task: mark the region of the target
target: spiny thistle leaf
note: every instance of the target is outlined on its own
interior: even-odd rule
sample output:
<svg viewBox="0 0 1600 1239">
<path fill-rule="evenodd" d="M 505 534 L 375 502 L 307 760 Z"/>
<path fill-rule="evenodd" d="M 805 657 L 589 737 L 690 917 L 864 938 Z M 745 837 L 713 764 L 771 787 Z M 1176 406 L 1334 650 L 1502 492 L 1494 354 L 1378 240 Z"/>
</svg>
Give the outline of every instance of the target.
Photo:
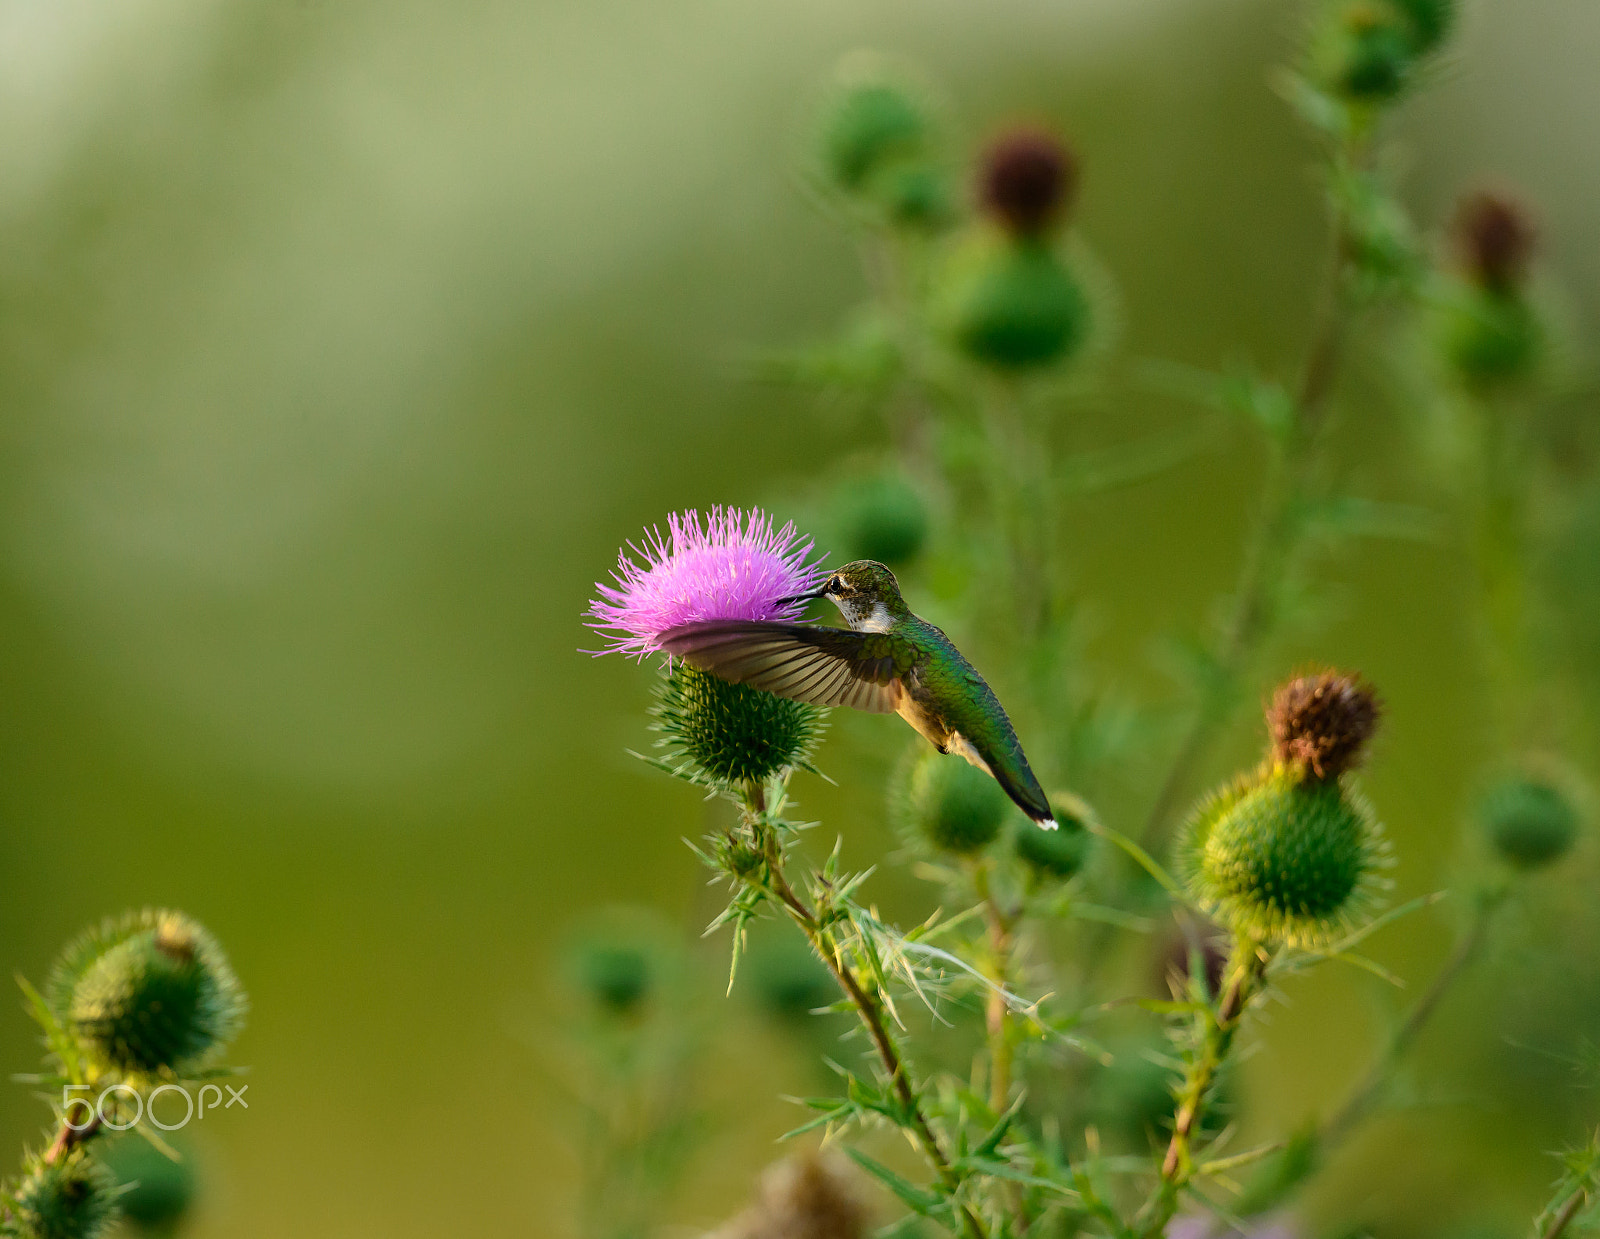
<svg viewBox="0 0 1600 1239">
<path fill-rule="evenodd" d="M 946 1202 L 939 1194 L 919 1188 L 901 1176 L 854 1147 L 847 1147 L 846 1151 L 852 1160 L 866 1172 L 885 1186 L 908 1208 L 920 1216 L 932 1218 Z"/>
</svg>

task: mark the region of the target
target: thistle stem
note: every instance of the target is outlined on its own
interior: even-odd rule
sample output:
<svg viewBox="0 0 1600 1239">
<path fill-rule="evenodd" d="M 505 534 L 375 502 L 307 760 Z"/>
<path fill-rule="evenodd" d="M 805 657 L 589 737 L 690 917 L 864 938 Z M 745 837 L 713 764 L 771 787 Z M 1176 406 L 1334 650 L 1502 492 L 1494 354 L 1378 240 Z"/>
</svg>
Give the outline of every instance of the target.
<svg viewBox="0 0 1600 1239">
<path fill-rule="evenodd" d="M 990 979 L 994 986 L 988 993 L 986 1003 L 986 1027 L 990 1062 L 989 1107 L 998 1115 L 1004 1113 L 1009 1106 L 1014 1067 L 1013 1021 L 1005 990 L 1009 982 L 1015 943 L 1015 916 L 1002 907 L 992 888 L 989 861 L 980 859 L 973 867 L 972 874 L 974 887 L 983 908 L 989 938 Z"/>
<path fill-rule="evenodd" d="M 43 1156 L 43 1162 L 47 1165 L 53 1165 L 65 1159 L 78 1146 L 86 1143 L 99 1133 L 104 1118 L 97 1109 L 90 1119 L 82 1127 L 73 1127 L 64 1119 L 55 1137 Z"/>
<path fill-rule="evenodd" d="M 1227 981 L 1219 1002 L 1203 1011 L 1197 1045 L 1177 1094 L 1173 1130 L 1156 1187 L 1141 1214 L 1140 1239 L 1159 1239 L 1177 1210 L 1181 1193 L 1194 1176 L 1193 1141 L 1208 1108 L 1219 1072 L 1232 1050 L 1233 1041 L 1252 1000 L 1261 988 L 1268 957 L 1259 944 L 1241 936 L 1235 942 L 1226 973 Z"/>
<path fill-rule="evenodd" d="M 1538 1239 L 1558 1239 L 1589 1200 L 1589 1191 L 1585 1188 L 1578 1188 L 1567 1200 L 1548 1226 Z"/>
<path fill-rule="evenodd" d="M 786 876 L 776 830 L 767 819 L 765 788 L 752 786 L 746 789 L 746 821 L 760 833 L 764 847 L 767 876 L 771 891 L 804 934 L 857 1013 L 905 1114 L 909 1116 L 909 1127 L 915 1141 L 945 1190 L 953 1195 L 961 1186 L 961 1179 L 922 1108 L 903 1059 L 886 1022 L 883 1006 L 867 989 L 844 960 L 841 948 L 811 906 L 794 891 Z M 961 1205 L 962 1227 L 969 1239 L 987 1239 L 986 1228 L 969 1206 Z"/>
</svg>

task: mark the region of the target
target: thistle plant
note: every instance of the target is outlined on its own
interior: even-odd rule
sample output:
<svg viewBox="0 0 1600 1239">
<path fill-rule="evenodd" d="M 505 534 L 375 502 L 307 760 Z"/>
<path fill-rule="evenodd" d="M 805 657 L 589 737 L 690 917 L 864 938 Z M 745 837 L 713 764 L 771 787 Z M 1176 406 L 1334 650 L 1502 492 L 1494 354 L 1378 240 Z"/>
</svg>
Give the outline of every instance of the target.
<svg viewBox="0 0 1600 1239">
<path fill-rule="evenodd" d="M 587 615 L 614 652 L 657 657 L 652 764 L 724 805 L 696 852 L 728 894 L 711 928 L 731 938 L 730 986 L 739 984 L 746 935 L 761 917 L 784 922 L 825 971 L 854 1052 L 824 1056 L 839 1084 L 790 1135 L 821 1130 L 903 1211 L 904 1234 L 926 1222 L 970 1239 L 1037 1232 L 1156 1239 L 1193 1211 L 1232 1221 L 1285 1207 L 1367 1120 L 1395 1102 L 1394 1074 L 1490 936 L 1497 911 L 1583 844 L 1582 783 L 1549 754 L 1569 747 L 1537 710 L 1520 710 L 1481 768 L 1501 773 L 1460 793 L 1476 841 L 1454 947 L 1327 1113 L 1240 1151 L 1228 1110 L 1239 1060 L 1262 1031 L 1252 1017 L 1290 979 L 1335 960 L 1397 982 L 1360 944 L 1444 896 L 1431 893 L 1386 910 L 1392 849 L 1360 779 L 1384 710 L 1361 674 L 1327 669 L 1281 677 L 1276 647 L 1316 610 L 1312 554 L 1360 536 L 1417 530 L 1416 509 L 1378 504 L 1347 489 L 1330 438 L 1351 370 L 1388 358 L 1378 337 L 1425 341 L 1403 359 L 1429 396 L 1524 436 L 1511 410 L 1539 385 L 1552 340 L 1531 285 L 1532 226 L 1509 198 L 1476 196 L 1458 211 L 1451 254 L 1436 258 L 1396 196 L 1384 140 L 1388 117 L 1432 76 L 1456 23 L 1449 0 L 1326 0 L 1312 5 L 1302 55 L 1278 84 L 1314 140 L 1329 224 L 1327 270 L 1298 370 L 1279 377 L 1117 364 L 1115 284 L 1073 223 L 1082 166 L 1065 137 L 1037 124 L 1003 127 L 963 161 L 929 88 L 885 58 L 851 57 L 824 98 L 811 138 L 812 188 L 860 246 L 868 297 L 837 340 L 788 355 L 767 372 L 846 395 L 876 419 L 877 446 L 816 485 L 816 542 L 754 509 L 681 514 L 625 552 Z M 1252 523 L 1217 627 L 1203 638 L 1190 709 L 1162 718 L 1080 666 L 1080 600 L 1062 562 L 1063 502 L 1161 470 L 1190 450 L 1181 436 L 1085 456 L 1063 452 L 1061 426 L 1083 400 L 1113 400 L 1124 383 L 1156 383 L 1249 420 L 1267 451 Z M 922 736 L 886 777 L 885 811 L 901 843 L 888 860 L 928 883 L 926 917 L 906 929 L 881 914 L 853 832 L 813 852 L 796 795 L 823 766 L 829 709 L 898 714 Z M 1502 601 L 1527 598 L 1529 463 L 1496 450 L 1464 519 L 1516 533 L 1479 534 L 1487 654 L 1510 699 L 1539 692 L 1526 615 Z M 1241 700 L 1271 684 L 1261 761 L 1224 780 L 1183 814 Z M 1590 1169 L 1571 1177 L 1544 1224 L 1559 1234 L 1594 1187 Z M 1005 674 L 1017 725 L 963 649 Z M 801 622 L 819 598 L 835 605 L 844 627 Z M 914 1161 L 883 1154 L 882 1130 L 902 1136 Z M 761 1234 L 757 1207 L 726 1232 Z"/>
<path fill-rule="evenodd" d="M 1266 946 L 1310 947 L 1327 943 L 1348 930 L 1380 888 L 1386 849 L 1374 812 L 1354 784 L 1353 775 L 1380 714 L 1376 698 L 1361 681 L 1331 672 L 1296 679 L 1279 688 L 1268 714 L 1273 743 L 1261 767 L 1207 798 L 1190 819 L 1179 849 L 1190 895 L 1196 904 L 1243 939 Z"/>
<path fill-rule="evenodd" d="M 122 1199 L 133 1185 L 120 1186 L 118 1176 L 101 1152 L 114 1133 L 118 1142 L 145 1137 L 169 1156 L 177 1156 L 142 1119 L 161 1091 L 232 1074 L 218 1062 L 244 1021 L 246 998 L 220 946 L 205 928 L 179 911 L 148 909 L 105 922 L 72 942 L 57 961 L 44 994 L 20 979 L 29 1011 L 43 1032 L 51 1071 L 24 1079 L 44 1087 L 57 1117 L 54 1134 L 43 1153 L 26 1153 L 22 1175 L 0 1189 L 0 1233 L 19 1239 L 98 1239 L 123 1212 Z M 142 1208 L 156 1209 L 148 1192 L 128 1214 L 139 1221 Z M 157 1211 L 165 1222 L 182 1211 L 168 1203 Z"/>
<path fill-rule="evenodd" d="M 639 909 L 608 909 L 575 928 L 566 953 L 566 990 L 575 997 L 572 1020 L 550 1070 L 577 1118 L 580 1192 L 578 1230 L 587 1239 L 625 1239 L 647 1233 L 698 1147 L 706 1123 L 694 1089 L 703 1031 L 693 1014 L 692 972 L 667 924 Z"/>
</svg>

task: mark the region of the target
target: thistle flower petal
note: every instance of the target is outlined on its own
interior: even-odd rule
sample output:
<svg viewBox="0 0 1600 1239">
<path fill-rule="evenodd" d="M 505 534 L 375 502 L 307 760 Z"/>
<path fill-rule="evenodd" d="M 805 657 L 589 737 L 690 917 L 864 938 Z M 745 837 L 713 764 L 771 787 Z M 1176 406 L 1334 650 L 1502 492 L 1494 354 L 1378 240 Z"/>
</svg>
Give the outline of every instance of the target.
<svg viewBox="0 0 1600 1239">
<path fill-rule="evenodd" d="M 660 649 L 659 638 L 664 632 L 683 624 L 725 619 L 790 621 L 799 618 L 804 604 L 780 604 L 780 599 L 814 589 L 824 574 L 819 562 L 812 560 L 813 542 L 800 536 L 791 521 L 776 529 L 772 517 L 760 510 L 717 506 L 703 519 L 696 509 L 669 516 L 666 537 L 654 526 L 620 552 L 613 584 L 597 583 L 598 596 L 588 607 L 586 623 L 611 643 L 594 654 L 621 652 L 641 657 Z"/>
</svg>

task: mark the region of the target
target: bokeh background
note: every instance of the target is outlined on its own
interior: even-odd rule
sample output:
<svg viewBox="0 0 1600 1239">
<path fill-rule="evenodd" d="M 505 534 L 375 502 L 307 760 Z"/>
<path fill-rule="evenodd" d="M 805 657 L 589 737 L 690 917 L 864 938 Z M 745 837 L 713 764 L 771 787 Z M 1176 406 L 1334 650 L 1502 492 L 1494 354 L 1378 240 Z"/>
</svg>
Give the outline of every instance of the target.
<svg viewBox="0 0 1600 1239">
<path fill-rule="evenodd" d="M 1130 355 L 1287 369 L 1302 345 L 1322 253 L 1323 216 L 1305 137 L 1269 84 L 1299 30 L 1295 6 L 1273 0 L 540 2 L 5 0 L 0 13 L 0 969 L 42 979 L 58 946 L 86 923 L 129 906 L 172 902 L 204 920 L 229 948 L 255 1007 L 234 1059 L 250 1065 L 249 1110 L 211 1115 L 191 1133 L 205 1186 L 189 1233 L 201 1237 L 574 1233 L 575 1119 L 563 1078 L 572 999 L 561 961 L 575 924 L 610 904 L 647 904 L 689 936 L 715 911 L 683 838 L 702 829 L 706 808 L 623 752 L 644 746 L 648 679 L 622 660 L 590 661 L 578 616 L 621 541 L 678 506 L 782 500 L 871 435 L 800 395 L 747 381 L 748 354 L 830 331 L 861 293 L 850 243 L 810 205 L 793 171 L 809 104 L 841 53 L 868 45 L 921 63 L 970 143 L 1018 115 L 1070 134 L 1085 168 L 1080 225 L 1117 281 Z M 1519 1233 L 1557 1170 L 1546 1151 L 1581 1135 L 1597 1104 L 1560 1061 L 1600 1017 L 1592 856 L 1582 851 L 1428 1034 L 1430 1106 L 1382 1122 L 1317 1183 L 1306 1214 L 1316 1233 Z M 1489 178 L 1517 183 L 1541 211 L 1545 265 L 1561 282 L 1578 339 L 1600 325 L 1600 10 L 1589 0 L 1487 0 L 1467 6 L 1458 50 L 1400 121 L 1407 202 L 1433 228 L 1461 186 Z M 1365 544 L 1337 561 L 1337 616 L 1280 653 L 1362 666 L 1385 690 L 1392 721 L 1369 782 L 1397 844 L 1402 895 L 1447 885 L 1462 863 L 1461 818 L 1483 752 L 1462 546 L 1447 537 Z M 1070 558 L 1095 628 L 1084 654 L 1102 674 L 1154 694 L 1175 692 L 1151 655 L 1160 637 L 1196 628 L 1232 575 L 1259 465 L 1241 431 L 1155 479 L 1076 505 Z M 717 983 L 720 942 L 712 944 L 700 1084 L 709 1121 L 666 1224 L 705 1227 L 734 1210 L 796 1113 L 775 1096 L 815 1085 L 792 1037 Z M 1242 1083 L 1269 1130 L 1336 1096 L 1383 1028 L 1369 978 L 1332 972 L 1290 989 Z M 822 758 L 839 787 L 802 779 L 800 794 L 862 860 L 885 849 L 880 787 L 891 744 L 867 720 L 837 729 Z M 1337 451 L 1368 494 L 1413 501 L 1427 489 L 1388 402 L 1350 400 Z M 1132 393 L 1083 413 L 1083 447 L 1178 428 L 1192 409 Z M 1450 917 L 1426 914 L 1383 936 L 1373 954 L 1421 979 L 1449 949 Z M 0 1092 L 0 1152 L 38 1138 L 47 1113 L 22 1085 Z M 39 1048 L 18 1003 L 0 1003 L 0 1066 L 31 1070 Z M 1244 761 L 1256 742 L 1244 725 L 1209 774 Z M 915 904 L 889 875 L 881 894 L 890 911 Z"/>
</svg>

